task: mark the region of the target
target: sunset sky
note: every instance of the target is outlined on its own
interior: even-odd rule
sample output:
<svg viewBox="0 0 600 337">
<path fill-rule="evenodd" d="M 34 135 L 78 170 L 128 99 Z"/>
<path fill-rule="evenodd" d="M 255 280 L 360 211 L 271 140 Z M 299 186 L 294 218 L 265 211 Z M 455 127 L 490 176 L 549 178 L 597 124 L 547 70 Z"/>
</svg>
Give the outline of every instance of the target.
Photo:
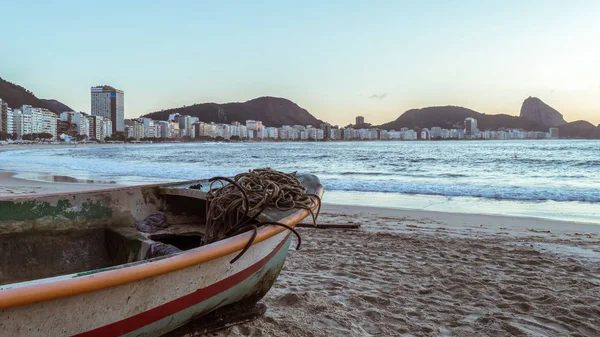
<svg viewBox="0 0 600 337">
<path fill-rule="evenodd" d="M 523 99 L 535 95 L 564 114 L 566 121 L 584 119 L 600 124 L 600 0 L 451 1 L 264 1 L 259 4 L 251 1 L 189 1 L 5 1 L 0 8 L 0 77 L 23 86 L 42 98 L 55 98 L 77 110 L 90 111 L 90 86 L 108 84 L 125 91 L 126 117 L 135 117 L 152 111 L 196 103 L 242 101 L 261 96 L 287 97 L 320 119 L 342 125 L 352 123 L 356 115 L 364 115 L 367 122 L 378 124 L 392 120 L 408 109 L 437 105 L 460 105 L 485 113 L 518 114 Z"/>
</svg>

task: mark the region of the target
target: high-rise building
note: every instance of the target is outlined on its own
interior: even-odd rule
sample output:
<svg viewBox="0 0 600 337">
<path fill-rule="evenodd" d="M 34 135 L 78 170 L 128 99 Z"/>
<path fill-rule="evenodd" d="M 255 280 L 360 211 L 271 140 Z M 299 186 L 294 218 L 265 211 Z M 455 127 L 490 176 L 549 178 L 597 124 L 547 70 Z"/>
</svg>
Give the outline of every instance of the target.
<svg viewBox="0 0 600 337">
<path fill-rule="evenodd" d="M 364 124 L 365 123 L 364 121 L 364 117 L 362 116 L 357 116 L 356 119 L 356 126 L 359 126 Z"/>
<path fill-rule="evenodd" d="M 124 91 L 116 89 L 110 86 L 97 86 L 91 88 L 91 113 L 95 116 L 101 116 L 107 119 L 110 119 L 112 123 L 112 133 L 123 132 L 125 131 L 124 115 Z"/>
<path fill-rule="evenodd" d="M 558 139 L 559 137 L 559 129 L 557 128 L 550 128 L 549 130 L 550 138 L 554 139 Z"/>
<path fill-rule="evenodd" d="M 331 138 L 331 134 L 332 126 L 328 123 L 323 123 L 325 124 L 321 124 L 320 128 L 322 129 L 324 134 L 324 138 L 325 140 L 329 140 Z"/>
<path fill-rule="evenodd" d="M 478 129 L 477 128 L 477 120 L 469 117 L 465 119 L 465 134 L 467 139 L 473 138 L 477 133 Z"/>
<path fill-rule="evenodd" d="M 89 135 L 89 123 L 87 120 L 87 115 L 79 112 L 72 111 L 70 112 L 64 112 L 60 114 L 59 119 L 62 121 L 66 122 L 65 127 L 67 129 L 61 131 L 70 135 L 76 134 L 79 135 Z"/>
<path fill-rule="evenodd" d="M 17 137 L 21 139 L 23 136 L 44 133 L 50 134 L 52 139 L 56 139 L 57 135 L 57 117 L 55 113 L 43 108 L 35 108 L 29 105 L 23 105 L 20 110 L 16 109 L 13 114 L 13 132 L 17 133 Z"/>
<path fill-rule="evenodd" d="M 250 120 L 246 120 L 246 126 L 248 131 L 254 131 L 250 134 L 253 136 L 248 138 L 263 138 L 264 134 L 263 126 L 261 121 Z"/>
<path fill-rule="evenodd" d="M 433 139 L 438 139 L 443 138 L 442 135 L 442 128 L 440 127 L 432 127 L 430 130 L 430 138 Z"/>
<path fill-rule="evenodd" d="M 178 123 L 182 137 L 189 137 L 194 138 L 195 134 L 192 133 L 195 133 L 193 125 L 193 119 L 191 116 L 187 115 L 181 115 L 177 113 L 178 114 L 174 114 L 170 115 L 169 119 L 174 121 Z"/>
<path fill-rule="evenodd" d="M 9 113 L 9 109 L 7 103 L 1 100 L 0 98 L 0 137 L 2 138 L 6 138 L 12 134 L 12 113 Z"/>
</svg>

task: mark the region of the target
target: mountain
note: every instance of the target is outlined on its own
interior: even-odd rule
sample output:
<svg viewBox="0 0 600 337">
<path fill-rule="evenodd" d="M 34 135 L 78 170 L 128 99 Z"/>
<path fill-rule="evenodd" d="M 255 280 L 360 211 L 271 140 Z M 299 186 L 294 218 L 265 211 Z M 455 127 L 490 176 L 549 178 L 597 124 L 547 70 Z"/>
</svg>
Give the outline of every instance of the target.
<svg viewBox="0 0 600 337">
<path fill-rule="evenodd" d="M 570 138 L 593 139 L 600 139 L 600 125 L 597 127 L 590 123 L 586 121 L 580 120 L 559 126 L 559 138 Z"/>
<path fill-rule="evenodd" d="M 412 109 L 405 112 L 394 121 L 378 126 L 383 129 L 390 129 L 399 130 L 403 127 L 414 129 L 424 128 L 439 127 L 448 129 L 457 128 L 462 128 L 464 124 L 464 120 L 469 117 L 477 119 L 478 123 L 478 129 L 483 130 L 490 129 L 494 130 L 502 128 L 520 128 L 533 131 L 548 131 L 547 127 L 543 126 L 536 122 L 520 117 L 512 116 L 504 114 L 492 115 L 484 114 L 467 108 L 455 106 L 438 106 L 418 109 Z"/>
<path fill-rule="evenodd" d="M 177 113 L 197 117 L 203 122 L 229 123 L 236 121 L 243 123 L 247 120 L 260 120 L 266 126 L 278 127 L 284 125 L 312 125 L 316 127 L 323 122 L 312 115 L 306 110 L 300 107 L 292 101 L 282 98 L 270 97 L 261 97 L 241 103 L 227 103 L 223 104 L 211 103 L 205 103 L 159 111 L 150 113 L 143 116 L 157 120 L 167 120 L 170 114 Z"/>
<path fill-rule="evenodd" d="M 60 114 L 62 112 L 71 111 L 75 111 L 68 106 L 62 103 L 57 100 L 51 99 L 39 99 L 51 108 L 50 110 L 51 110 Z"/>
<path fill-rule="evenodd" d="M 12 108 L 19 108 L 23 105 L 30 105 L 34 107 L 45 108 L 52 111 L 56 113 L 62 112 L 54 109 L 43 100 L 36 97 L 33 93 L 26 89 L 20 86 L 0 78 L 0 98 L 7 102 L 8 106 Z"/>
<path fill-rule="evenodd" d="M 567 123 L 564 119 L 561 113 L 556 110 L 543 102 L 543 101 L 536 97 L 532 97 L 530 96 L 523 102 L 520 113 L 520 117 L 530 120 L 543 125 L 554 127 L 562 125 Z"/>
</svg>

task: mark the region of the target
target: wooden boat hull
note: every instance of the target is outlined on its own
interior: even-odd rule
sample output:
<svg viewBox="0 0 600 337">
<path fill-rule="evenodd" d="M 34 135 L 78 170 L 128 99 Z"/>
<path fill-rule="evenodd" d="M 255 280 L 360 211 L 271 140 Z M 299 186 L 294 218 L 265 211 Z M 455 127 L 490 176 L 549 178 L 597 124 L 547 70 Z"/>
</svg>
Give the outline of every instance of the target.
<svg viewBox="0 0 600 337">
<path fill-rule="evenodd" d="M 163 258 L 140 261 L 110 268 L 59 276 L 50 278 L 0 286 L 0 336 L 160 336 L 216 309 L 230 305 L 246 306 L 256 303 L 267 293 L 281 271 L 291 240 L 290 231 L 274 226 L 261 229 L 256 241 L 240 259 L 233 264 L 229 263 L 239 252 L 249 237 L 248 233 Z M 301 210 L 281 220 L 293 226 L 309 214 Z M 137 204 L 138 218 L 151 210 Z M 138 188 L 125 193 L 141 193 Z M 51 223 L 50 216 L 44 223 Z M 322 194 L 322 189 L 316 192 Z"/>
</svg>

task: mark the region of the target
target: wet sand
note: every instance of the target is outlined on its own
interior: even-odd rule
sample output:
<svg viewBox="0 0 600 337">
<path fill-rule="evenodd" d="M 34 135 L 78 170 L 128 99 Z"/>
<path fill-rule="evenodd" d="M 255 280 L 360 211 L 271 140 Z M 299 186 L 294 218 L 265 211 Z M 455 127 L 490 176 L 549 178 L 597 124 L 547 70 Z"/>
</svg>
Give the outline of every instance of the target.
<svg viewBox="0 0 600 337">
<path fill-rule="evenodd" d="M 40 194 L 65 193 L 78 191 L 82 191 L 116 187 L 117 185 L 110 182 L 94 182 L 79 180 L 68 177 L 48 175 L 39 175 L 39 180 L 23 179 L 15 177 L 15 172 L 0 171 L 0 198 L 5 197 L 23 196 L 27 195 Z"/>
<path fill-rule="evenodd" d="M 299 251 L 291 250 L 281 275 L 263 301 L 268 307 L 267 314 L 256 321 L 221 331 L 213 336 L 600 336 L 600 226 L 533 219 L 340 206 L 327 205 L 321 219 L 322 223 L 361 223 L 360 230 L 323 230 L 299 228 L 304 244 Z"/>
</svg>

